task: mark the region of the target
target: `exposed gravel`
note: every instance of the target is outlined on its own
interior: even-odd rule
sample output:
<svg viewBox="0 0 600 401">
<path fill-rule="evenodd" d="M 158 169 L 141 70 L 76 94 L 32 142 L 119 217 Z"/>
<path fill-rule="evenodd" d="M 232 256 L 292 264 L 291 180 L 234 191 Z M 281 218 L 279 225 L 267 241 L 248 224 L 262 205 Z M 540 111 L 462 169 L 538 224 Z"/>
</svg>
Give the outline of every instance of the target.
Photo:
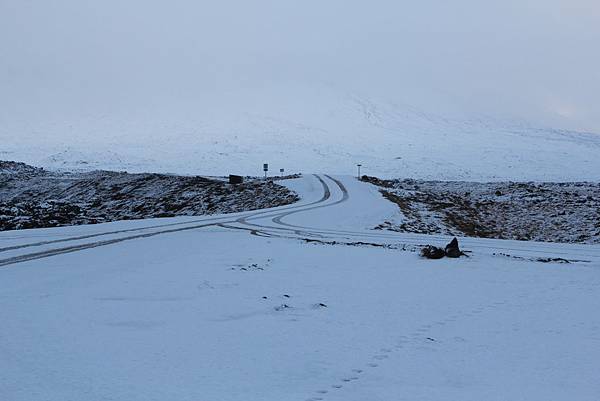
<svg viewBox="0 0 600 401">
<path fill-rule="evenodd" d="M 380 180 L 374 177 L 363 177 L 363 179 L 380 186 L 382 195 L 399 206 L 403 217 L 397 221 L 386 221 L 376 228 L 404 232 L 458 235 L 477 237 L 573 243 L 600 243 L 600 183 L 585 182 L 547 183 L 523 182 L 499 182 L 489 183 L 406 180 Z"/>
<path fill-rule="evenodd" d="M 252 180 L 240 185 L 231 185 L 222 181 L 200 177 L 181 176 L 160 174 L 130 174 L 122 172 L 99 171 L 84 173 L 55 173 L 21 163 L 0 161 L 0 230 L 20 229 L 97 223 L 121 220 L 192 215 L 192 216 L 245 211 L 291 204 L 298 200 L 297 195 L 272 181 Z"/>
</svg>

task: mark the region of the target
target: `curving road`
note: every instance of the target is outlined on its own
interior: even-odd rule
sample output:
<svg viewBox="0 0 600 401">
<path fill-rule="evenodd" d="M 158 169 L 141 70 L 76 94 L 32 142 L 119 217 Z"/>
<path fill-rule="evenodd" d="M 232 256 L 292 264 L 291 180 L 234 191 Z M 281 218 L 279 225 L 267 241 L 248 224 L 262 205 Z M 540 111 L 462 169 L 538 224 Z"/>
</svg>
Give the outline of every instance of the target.
<svg viewBox="0 0 600 401">
<path fill-rule="evenodd" d="M 318 200 L 310 202 L 300 202 L 294 205 L 228 215 L 203 217 L 184 222 L 170 223 L 146 226 L 138 228 L 105 231 L 92 234 L 73 236 L 51 240 L 21 243 L 0 248 L 0 254 L 6 255 L 12 252 L 18 254 L 0 259 L 0 267 L 53 256 L 68 253 L 76 252 L 88 249 L 111 245 L 126 241 L 141 239 L 167 234 L 235 223 L 243 225 L 238 228 L 242 230 L 259 231 L 252 229 L 253 224 L 248 221 L 253 220 L 274 217 L 283 217 L 291 214 L 335 205 L 340 202 L 327 202 L 331 196 L 329 187 L 319 175 L 313 176 L 323 184 L 323 194 Z M 112 238 L 93 241 L 87 240 L 110 237 Z M 69 244 L 65 246 L 55 247 L 56 244 Z"/>
<path fill-rule="evenodd" d="M 319 193 L 315 200 L 302 201 L 293 205 L 234 214 L 189 219 L 179 222 L 146 225 L 141 227 L 110 230 L 41 241 L 29 241 L 26 234 L 18 243 L 0 247 L 0 267 L 80 251 L 163 235 L 218 226 L 229 229 L 246 231 L 256 235 L 285 238 L 335 241 L 339 243 L 366 242 L 381 245 L 393 245 L 398 247 L 419 246 L 430 243 L 443 244 L 449 240 L 449 236 L 386 232 L 368 229 L 376 225 L 376 220 L 367 223 L 353 218 L 376 205 L 388 203 L 375 194 L 369 184 L 360 183 L 349 177 L 336 178 L 326 175 L 314 175 L 302 178 L 313 182 Z M 522 257 L 556 257 L 588 261 L 600 260 L 600 248 L 595 246 L 554 244 L 484 239 L 462 238 L 461 242 L 466 249 L 487 253 L 503 252 Z M 353 195 L 346 184 L 351 184 L 363 203 L 353 202 Z M 326 215 L 321 214 L 326 210 Z"/>
</svg>

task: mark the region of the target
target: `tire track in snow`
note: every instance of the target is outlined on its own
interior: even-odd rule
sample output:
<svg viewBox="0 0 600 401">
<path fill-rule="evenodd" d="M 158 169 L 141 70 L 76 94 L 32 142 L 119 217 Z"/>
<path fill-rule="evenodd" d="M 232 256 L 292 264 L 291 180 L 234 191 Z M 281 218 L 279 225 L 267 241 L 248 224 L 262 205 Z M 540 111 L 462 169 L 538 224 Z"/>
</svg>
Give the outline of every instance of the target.
<svg viewBox="0 0 600 401">
<path fill-rule="evenodd" d="M 131 236 L 96 242 L 77 245 L 61 248 L 57 248 L 44 251 L 26 254 L 0 260 L 0 267 L 49 257 L 57 255 L 71 253 L 79 251 L 118 243 L 131 240 L 154 237 L 158 235 L 191 230 L 217 225 L 217 223 L 206 224 L 193 226 L 147 233 Z"/>
<path fill-rule="evenodd" d="M 31 243 L 0 248 L 0 253 L 3 252 L 31 247 L 33 247 L 65 242 L 81 240 L 103 236 L 148 230 L 167 227 L 177 226 L 200 223 L 213 222 L 221 220 L 228 220 L 223 222 L 229 222 L 230 217 L 226 215 L 218 217 L 207 217 L 195 220 L 184 222 L 161 224 L 150 226 L 97 233 L 85 235 Z M 328 199 L 330 195 L 329 189 L 327 186 L 326 192 L 322 198 L 316 201 L 303 205 L 294 204 L 294 205 L 280 207 L 277 211 L 293 209 L 306 206 L 309 206 L 323 202 Z M 240 212 L 242 213 L 246 213 L 246 216 L 242 215 L 241 219 L 249 217 L 258 216 L 265 213 L 269 213 L 275 211 L 270 209 L 262 209 L 258 211 Z M 321 180 L 317 175 L 314 176 Z"/>
<path fill-rule="evenodd" d="M 217 221 L 222 219 L 226 219 L 226 217 L 222 217 L 218 218 L 193 220 L 186 222 L 164 224 L 142 227 L 131 229 L 118 230 L 85 235 L 52 240 L 42 241 L 35 243 L 31 243 L 0 248 L 0 253 L 13 250 L 46 245 L 57 243 L 67 242 L 99 237 L 102 236 L 111 235 L 148 230 L 167 227 L 198 223 L 203 222 Z"/>
<path fill-rule="evenodd" d="M 278 213 L 268 216 L 245 218 L 239 218 L 236 222 L 249 227 L 259 228 L 263 230 L 274 230 L 287 232 L 291 232 L 301 237 L 309 236 L 314 237 L 324 237 L 320 234 L 331 234 L 327 231 L 319 231 L 320 229 L 312 227 L 299 226 L 282 222 L 281 219 L 290 215 L 321 208 L 334 206 L 347 201 L 349 197 L 348 191 L 342 183 L 334 179 L 328 175 L 324 176 L 328 178 L 336 183 L 342 192 L 342 198 L 326 205 L 321 205 L 282 213 Z M 324 199 L 329 199 L 332 195 L 328 184 L 319 176 L 315 175 L 322 185 L 325 192 Z M 247 222 L 251 220 L 270 218 L 277 226 L 252 223 Z M 271 235 L 281 238 L 297 239 L 300 237 L 291 237 L 275 234 Z"/>
<path fill-rule="evenodd" d="M 328 175 L 324 176 L 328 178 L 336 183 L 342 192 L 342 198 L 339 200 L 327 206 L 334 206 L 347 201 L 349 198 L 349 194 L 345 186 L 339 181 L 335 179 Z M 292 227 L 297 228 L 302 228 L 310 230 L 314 227 L 307 227 L 294 225 L 282 222 L 282 219 L 292 214 L 299 213 L 299 211 L 293 211 L 286 213 L 282 214 L 272 219 L 273 222 L 280 225 Z M 321 181 L 322 185 L 327 186 L 327 185 L 320 177 L 316 177 Z"/>
<path fill-rule="evenodd" d="M 265 228 L 278 229 L 282 227 L 259 225 L 261 224 L 254 224 L 247 222 L 250 220 L 254 220 L 266 218 L 273 217 L 272 221 L 273 221 L 281 216 L 285 216 L 293 214 L 325 207 L 321 205 L 317 205 L 299 210 L 295 210 L 287 212 L 281 213 L 276 213 L 270 216 L 259 216 L 262 214 L 257 214 L 249 217 L 244 217 L 237 219 L 237 222 L 244 225 Z M 323 197 L 318 201 L 314 203 L 316 204 L 322 203 L 331 198 L 331 191 L 329 187 L 323 179 L 319 175 L 314 175 L 318 180 L 321 183 L 324 193 Z M 339 202 L 334 202 L 334 203 L 325 205 L 328 207 L 333 206 Z M 292 226 L 299 229 L 303 227 Z M 306 206 L 312 206 L 310 204 Z M 266 211 L 264 214 L 268 214 Z"/>
<path fill-rule="evenodd" d="M 205 224 L 194 225 L 166 230 L 156 231 L 101 241 L 75 245 L 43 251 L 25 254 L 3 259 L 0 259 L 0 267 L 17 264 L 23 262 L 45 258 L 62 254 L 66 254 L 84 250 L 110 245 L 131 240 L 153 237 L 159 235 L 192 230 L 213 226 L 225 225 L 243 221 L 250 217 L 255 217 L 273 213 L 273 210 L 262 210 L 255 212 L 250 212 L 250 216 L 236 218 L 227 220 L 227 216 L 211 219 L 200 219 L 195 221 Z M 151 229 L 148 227 L 142 227 L 142 228 L 123 230 L 94 234 L 87 236 L 73 237 L 50 241 L 41 242 L 34 244 L 26 244 L 14 249 L 45 245 L 62 242 L 73 241 L 126 232 L 132 232 Z M 329 188 L 318 175 L 314 175 L 324 186 L 324 194 L 319 200 L 303 205 L 293 205 L 285 208 L 285 210 L 294 209 L 301 211 L 305 209 L 311 210 L 315 208 L 329 206 L 328 204 L 319 206 L 330 198 L 331 194 Z M 173 223 L 162 225 L 152 226 L 152 228 L 172 227 L 172 226 L 193 224 L 193 222 L 183 222 L 181 223 Z M 271 234 L 266 232 L 257 230 L 249 230 L 252 234 L 266 236 Z M 232 226 L 227 226 L 226 228 L 244 229 L 243 228 Z M 278 211 L 277 215 L 282 212 Z M 208 221 L 216 221 L 211 223 Z"/>
</svg>

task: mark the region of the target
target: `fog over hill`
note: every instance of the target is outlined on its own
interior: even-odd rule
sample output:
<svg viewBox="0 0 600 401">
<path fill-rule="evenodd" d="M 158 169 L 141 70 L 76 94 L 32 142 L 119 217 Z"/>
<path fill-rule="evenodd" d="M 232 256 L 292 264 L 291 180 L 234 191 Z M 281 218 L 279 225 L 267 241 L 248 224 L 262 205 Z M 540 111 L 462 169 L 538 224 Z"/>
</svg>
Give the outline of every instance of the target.
<svg viewBox="0 0 600 401">
<path fill-rule="evenodd" d="M 360 162 L 372 175 L 448 179 L 599 180 L 600 117 L 600 56 L 593 50 L 600 39 L 600 6 L 590 0 L 508 1 L 491 4 L 467 0 L 449 3 L 433 1 L 413 2 L 382 0 L 367 2 L 333 0 L 327 2 L 233 1 L 214 2 L 179 0 L 167 3 L 155 1 L 46 1 L 0 2 L 0 141 L 0 158 L 17 160 L 51 168 L 116 169 L 204 174 L 260 174 L 263 161 L 290 171 L 354 172 L 354 164 Z"/>
</svg>

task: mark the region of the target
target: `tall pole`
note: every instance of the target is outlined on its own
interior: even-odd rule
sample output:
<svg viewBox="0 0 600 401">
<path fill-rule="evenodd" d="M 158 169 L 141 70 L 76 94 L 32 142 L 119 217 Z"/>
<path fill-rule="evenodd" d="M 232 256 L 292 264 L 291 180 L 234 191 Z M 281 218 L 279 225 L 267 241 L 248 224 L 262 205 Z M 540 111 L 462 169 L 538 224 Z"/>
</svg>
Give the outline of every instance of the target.
<svg viewBox="0 0 600 401">
<path fill-rule="evenodd" d="M 358 172 L 357 178 L 360 180 L 361 178 L 361 174 L 360 172 L 362 164 L 361 166 L 361 164 L 357 164 Z"/>
</svg>

